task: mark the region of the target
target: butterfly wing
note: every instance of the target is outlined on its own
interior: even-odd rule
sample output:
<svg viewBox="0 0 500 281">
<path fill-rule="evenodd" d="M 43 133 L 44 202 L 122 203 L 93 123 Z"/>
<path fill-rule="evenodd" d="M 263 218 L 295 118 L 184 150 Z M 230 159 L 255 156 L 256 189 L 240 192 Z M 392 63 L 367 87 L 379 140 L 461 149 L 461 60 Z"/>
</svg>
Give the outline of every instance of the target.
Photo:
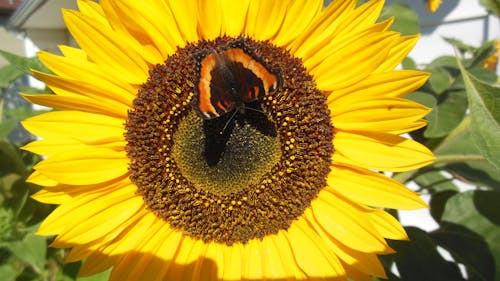
<svg viewBox="0 0 500 281">
<path fill-rule="evenodd" d="M 257 57 L 248 51 L 246 51 L 242 48 L 230 48 L 223 52 L 227 58 L 234 63 L 238 63 L 241 67 L 236 69 L 239 73 L 234 77 L 237 77 L 241 84 L 241 91 L 244 103 L 260 99 L 265 95 L 277 89 L 280 81 L 279 75 L 272 72 L 259 61 Z"/>
<path fill-rule="evenodd" d="M 195 89 L 195 94 L 191 103 L 192 106 L 200 117 L 206 120 L 216 118 L 223 114 L 232 110 L 235 105 L 235 101 L 231 92 L 231 88 L 230 83 L 232 79 L 228 69 L 223 65 L 222 65 L 215 52 L 212 52 L 204 57 L 200 62 L 199 79 Z"/>
<path fill-rule="evenodd" d="M 201 118 L 207 120 L 215 118 L 232 110 L 236 107 L 240 107 L 245 103 L 261 99 L 265 95 L 277 89 L 281 81 L 279 73 L 271 71 L 261 62 L 261 60 L 245 47 L 243 40 L 237 40 L 228 44 L 226 48 L 220 52 L 214 50 L 206 54 L 199 55 L 198 60 L 198 72 L 199 78 L 195 88 L 195 94 L 191 102 L 193 108 Z"/>
</svg>

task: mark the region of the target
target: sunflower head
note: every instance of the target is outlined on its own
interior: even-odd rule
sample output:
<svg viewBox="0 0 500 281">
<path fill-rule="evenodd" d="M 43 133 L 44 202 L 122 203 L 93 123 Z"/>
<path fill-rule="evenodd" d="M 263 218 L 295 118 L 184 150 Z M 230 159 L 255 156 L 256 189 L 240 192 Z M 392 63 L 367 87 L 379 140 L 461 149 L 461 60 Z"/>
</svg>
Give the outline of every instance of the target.
<svg viewBox="0 0 500 281">
<path fill-rule="evenodd" d="M 321 1 L 182 1 L 157 0 L 148 2 L 107 0 L 98 2 L 79 0 L 79 11 L 64 11 L 65 22 L 81 48 L 61 47 L 62 56 L 41 52 L 38 56 L 55 74 L 35 73 L 57 94 L 51 95 L 24 96 L 30 101 L 59 109 L 24 121 L 24 127 L 42 138 L 24 148 L 48 157 L 35 166 L 30 181 L 46 187 L 34 196 L 39 201 L 61 205 L 44 222 L 38 231 L 39 235 L 58 235 L 52 246 L 73 248 L 67 261 L 86 259 L 80 274 L 89 275 L 112 267 L 111 280 L 209 279 L 214 280 L 331 278 L 365 280 L 371 276 L 386 277 L 377 255 L 393 252 L 384 239 L 407 239 L 405 232 L 396 220 L 380 208 L 418 208 L 426 206 L 416 194 L 377 171 L 404 171 L 420 167 L 433 161 L 432 153 L 421 145 L 399 135 L 425 126 L 423 118 L 429 109 L 401 97 L 421 86 L 429 76 L 425 73 L 395 69 L 415 44 L 418 36 L 404 36 L 388 30 L 393 20 L 376 22 L 384 1 L 370 1 L 358 7 L 355 1 L 335 1 L 324 9 Z"/>
</svg>

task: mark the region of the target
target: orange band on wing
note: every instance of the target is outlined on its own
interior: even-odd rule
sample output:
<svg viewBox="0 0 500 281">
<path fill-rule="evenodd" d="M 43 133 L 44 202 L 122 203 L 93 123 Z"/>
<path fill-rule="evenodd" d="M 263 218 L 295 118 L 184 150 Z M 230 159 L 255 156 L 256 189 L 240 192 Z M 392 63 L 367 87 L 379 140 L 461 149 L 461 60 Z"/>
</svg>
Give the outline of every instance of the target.
<svg viewBox="0 0 500 281">
<path fill-rule="evenodd" d="M 252 71 L 258 78 L 262 80 L 264 88 L 267 94 L 278 82 L 278 76 L 268 71 L 267 68 L 247 54 L 242 49 L 238 48 L 233 49 L 228 49 L 223 53 L 230 59 L 242 63 L 242 65 Z"/>
<path fill-rule="evenodd" d="M 207 55 L 201 62 L 200 79 L 198 84 L 199 94 L 199 109 L 203 115 L 210 115 L 207 113 L 210 113 L 217 117 L 220 116 L 219 115 L 214 107 L 211 102 L 211 93 L 210 84 L 212 79 L 211 74 L 212 69 L 216 66 L 216 59 L 214 54 Z"/>
</svg>

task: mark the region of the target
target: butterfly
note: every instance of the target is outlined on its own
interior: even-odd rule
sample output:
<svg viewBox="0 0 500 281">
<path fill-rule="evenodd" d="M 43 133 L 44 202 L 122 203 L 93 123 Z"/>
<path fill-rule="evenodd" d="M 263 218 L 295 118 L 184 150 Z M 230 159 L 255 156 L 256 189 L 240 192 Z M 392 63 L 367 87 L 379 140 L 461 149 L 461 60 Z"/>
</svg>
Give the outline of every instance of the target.
<svg viewBox="0 0 500 281">
<path fill-rule="evenodd" d="M 241 113 L 245 113 L 245 104 L 259 100 L 266 95 L 278 89 L 282 79 L 279 72 L 275 69 L 271 69 L 266 66 L 261 58 L 256 55 L 247 47 L 242 39 L 228 43 L 222 50 L 214 50 L 206 51 L 195 56 L 197 63 L 197 79 L 195 85 L 195 94 L 190 103 L 195 112 L 204 120 L 211 120 L 234 110 Z"/>
</svg>

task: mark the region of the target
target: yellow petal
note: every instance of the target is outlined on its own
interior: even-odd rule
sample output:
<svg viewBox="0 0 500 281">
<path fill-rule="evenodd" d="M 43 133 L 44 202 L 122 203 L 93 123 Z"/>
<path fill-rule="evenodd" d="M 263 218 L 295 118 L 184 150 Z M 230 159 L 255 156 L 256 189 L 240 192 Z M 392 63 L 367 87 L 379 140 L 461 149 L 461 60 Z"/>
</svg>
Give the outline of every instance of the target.
<svg viewBox="0 0 500 281">
<path fill-rule="evenodd" d="M 86 258 L 79 271 L 78 276 L 80 277 L 84 277 L 96 274 L 104 271 L 108 269 L 114 265 L 118 261 L 119 257 L 115 256 L 115 257 L 104 255 L 99 252 L 94 250 L 90 255 L 90 256 Z"/>
<path fill-rule="evenodd" d="M 121 80 L 120 79 L 102 71 L 97 65 L 86 60 L 80 60 L 58 56 L 45 52 L 39 52 L 37 55 L 42 62 L 52 71 L 62 78 L 67 78 L 73 80 L 88 81 L 92 81 L 92 88 L 101 88 L 100 95 L 109 97 L 118 100 L 131 107 L 133 99 L 136 97 L 137 88 Z"/>
<path fill-rule="evenodd" d="M 247 16 L 248 6 L 250 2 L 249 0 L 236 1 L 232 0 L 221 0 L 221 6 L 224 8 L 221 10 L 222 14 L 222 33 L 228 36 L 237 37 L 243 34 L 244 29 L 246 22 Z"/>
<path fill-rule="evenodd" d="M 197 27 L 198 22 L 194 19 L 198 16 L 198 11 L 197 0 L 186 0 L 182 1 L 174 0 L 168 0 L 167 3 L 171 10 L 176 22 L 180 32 L 183 37 L 185 42 L 194 42 L 200 39 L 198 34 Z"/>
<path fill-rule="evenodd" d="M 108 21 L 105 16 L 104 12 L 99 4 L 93 1 L 89 0 L 78 0 L 77 2 L 79 11 L 84 15 L 90 17 L 104 25 L 109 25 Z"/>
<path fill-rule="evenodd" d="M 118 92 L 107 91 L 103 85 L 94 85 L 91 83 L 84 82 L 80 80 L 72 78 L 65 78 L 33 71 L 36 77 L 43 81 L 57 94 L 62 96 L 77 95 L 82 95 L 101 103 L 106 103 L 106 106 L 112 106 L 117 108 L 110 112 L 118 112 L 128 111 L 132 103 L 132 98 L 121 101 L 115 98 L 116 95 L 123 94 L 123 89 L 116 91 Z"/>
<path fill-rule="evenodd" d="M 34 141 L 22 147 L 23 150 L 29 151 L 40 155 L 47 156 L 52 156 L 58 154 L 65 153 L 82 149 L 85 149 L 89 145 L 83 144 L 80 140 L 75 139 L 53 138 L 55 139 L 45 139 Z M 124 151 L 126 145 L 126 141 L 124 140 L 122 141 L 118 141 L 106 142 L 98 144 L 92 144 L 92 145 L 110 149 L 117 151 Z"/>
<path fill-rule="evenodd" d="M 124 120 L 103 115 L 74 111 L 57 111 L 43 114 L 25 120 L 21 123 L 27 130 L 36 135 L 45 139 L 58 138 L 75 139 L 84 143 L 91 144 L 97 144 L 115 142 L 123 140 L 123 135 L 125 131 L 124 124 Z"/>
<path fill-rule="evenodd" d="M 177 46 L 183 47 L 185 42 L 178 28 L 174 17 L 168 5 L 163 1 L 150 1 L 146 2 L 136 1 L 112 1 L 111 4 L 122 23 L 133 36 L 148 40 L 144 43 L 151 43 L 160 51 L 164 58 L 175 52 Z"/>
<path fill-rule="evenodd" d="M 32 103 L 63 110 L 76 110 L 85 112 L 94 113 L 116 117 L 121 118 L 124 120 L 128 117 L 127 111 L 123 106 L 113 107 L 113 104 L 103 103 L 85 96 L 75 94 L 61 95 L 30 95 L 24 94 L 21 96 Z"/>
<path fill-rule="evenodd" d="M 39 202 L 47 204 L 61 204 L 70 200 L 71 200 L 71 195 L 70 197 L 67 193 L 61 192 L 51 192 L 47 190 L 43 189 L 31 196 L 31 197 Z"/>
<path fill-rule="evenodd" d="M 372 224 L 377 230 L 380 234 L 389 239 L 398 240 L 408 240 L 408 237 L 404 229 L 401 225 L 398 220 L 388 213 L 384 211 L 380 210 L 373 210 L 369 215 Z"/>
<path fill-rule="evenodd" d="M 420 35 L 416 35 L 412 36 L 405 36 L 398 38 L 396 44 L 392 47 L 386 60 L 379 66 L 375 72 L 385 72 L 394 70 L 403 60 L 413 48 L 419 39 Z"/>
<path fill-rule="evenodd" d="M 124 152 L 118 152 L 103 148 L 91 147 L 72 153 L 55 155 L 38 163 L 34 168 L 44 175 L 61 183 L 72 184 L 93 184 L 107 181 L 118 178 L 128 173 L 129 160 L 126 156 Z"/>
<path fill-rule="evenodd" d="M 223 263 L 223 269 L 221 279 L 224 280 L 242 280 L 242 269 L 243 265 L 242 261 L 243 255 L 242 256 L 243 250 L 243 245 L 240 243 L 236 243 L 229 247 L 222 247 L 223 255 L 224 258 Z"/>
<path fill-rule="evenodd" d="M 333 163 L 344 163 L 371 169 L 386 171 L 405 171 L 419 168 L 434 162 L 434 156 L 431 151 L 424 146 L 412 140 L 390 134 L 369 132 L 353 133 L 341 131 L 336 131 L 334 139 L 334 146 L 336 150 L 333 156 Z"/>
<path fill-rule="evenodd" d="M 40 235 L 51 235 L 58 234 L 68 229 L 71 229 L 74 224 L 79 224 L 86 220 L 91 216 L 100 210 L 107 207 L 106 203 L 113 203 L 125 201 L 136 197 L 140 199 L 140 196 L 135 195 L 136 186 L 131 185 L 118 188 L 110 189 L 115 186 L 101 189 L 89 189 L 89 192 L 80 195 L 73 198 L 73 200 L 60 206 L 47 217 L 41 225 L 37 232 Z M 70 241 L 64 241 L 64 243 L 68 243 Z"/>
<path fill-rule="evenodd" d="M 333 251 L 339 258 L 341 261 L 349 266 L 344 266 L 345 270 L 353 266 L 366 273 L 384 278 L 386 277 L 384 269 L 376 254 L 359 251 L 354 250 L 340 242 L 336 240 L 319 225 L 314 218 L 311 209 L 307 209 L 304 213 L 304 216 L 308 222 L 323 240 L 327 246 L 329 250 Z"/>
<path fill-rule="evenodd" d="M 345 1 L 333 1 L 323 10 L 318 14 L 310 25 L 305 29 L 303 33 L 299 34 L 298 38 L 291 43 L 290 52 L 298 57 L 305 58 L 312 54 L 312 50 L 319 49 L 318 46 L 322 46 L 328 38 L 332 38 L 336 35 L 335 31 L 338 30 L 339 22 L 346 18 L 356 5 L 356 1 L 350 0 Z"/>
<path fill-rule="evenodd" d="M 288 7 L 286 16 L 283 21 L 282 26 L 272 41 L 272 42 L 278 46 L 286 46 L 292 42 L 305 31 L 306 27 L 315 19 L 320 12 L 323 5 L 323 1 L 319 0 L 300 0 L 296 1 L 292 1 Z"/>
<path fill-rule="evenodd" d="M 367 220 L 363 210 L 358 206 L 338 196 L 328 192 L 319 192 L 317 200 L 312 201 L 311 206 L 314 218 L 324 230 L 337 240 L 354 249 L 360 251 L 375 253 L 384 252 L 387 246 L 384 240 Z"/>
<path fill-rule="evenodd" d="M 222 5 L 221 0 L 214 0 L 210 1 L 204 0 L 198 0 L 198 14 L 197 18 L 198 20 L 198 27 L 201 38 L 209 40 L 214 39 L 222 34 L 222 30 L 223 18 L 221 6 Z"/>
<path fill-rule="evenodd" d="M 341 194 L 353 201 L 369 206 L 396 209 L 416 209 L 426 207 L 426 204 L 419 198 L 417 194 L 410 190 L 400 183 L 382 174 L 376 173 L 365 169 L 346 166 L 332 165 L 330 173 L 327 182 L 328 186 L 323 189 L 326 191 Z"/>
<path fill-rule="evenodd" d="M 335 127 L 341 130 L 348 131 L 357 131 L 390 132 L 399 134 L 417 129 L 427 123 L 421 119 L 432 110 L 413 101 L 401 99 L 391 98 L 353 98 L 349 95 L 344 98 L 332 101 L 329 105 L 332 117 L 332 121 Z"/>
<path fill-rule="evenodd" d="M 294 253 L 297 264 L 309 277 L 327 277 L 331 278 L 344 276 L 345 274 L 344 270 L 337 258 L 333 253 L 327 250 L 322 240 L 310 227 L 305 224 L 305 220 L 300 220 L 300 219 L 293 222 L 286 233 L 291 247 Z"/>
<path fill-rule="evenodd" d="M 25 180 L 28 182 L 36 184 L 42 186 L 54 186 L 58 184 L 58 182 L 43 175 L 37 171 L 35 171 Z"/>
<path fill-rule="evenodd" d="M 389 47 L 398 35 L 395 33 L 386 33 L 377 33 L 367 36 L 363 39 L 340 50 L 333 55 L 327 58 L 315 68 L 309 70 L 316 80 L 318 89 L 325 91 L 332 91 L 352 85 L 365 78 L 385 60 L 389 51 Z"/>
<path fill-rule="evenodd" d="M 110 28 L 74 11 L 64 10 L 63 13 L 66 24 L 71 33 L 80 46 L 97 65 L 105 65 L 122 74 L 124 80 L 132 84 L 141 84 L 147 80 L 149 68 L 142 57 L 131 47 L 126 37 L 112 31 Z"/>
<path fill-rule="evenodd" d="M 245 27 L 245 34 L 257 40 L 268 40 L 274 36 L 279 30 L 285 17 L 287 11 L 287 7 L 290 1 L 289 0 L 281 1 L 253 0 L 249 3 L 246 26 Z M 267 19 L 273 19 L 271 20 L 265 20 Z"/>
<path fill-rule="evenodd" d="M 148 274 L 157 274 L 157 271 L 149 268 L 150 265 L 156 257 L 152 255 L 149 251 L 159 248 L 164 237 L 163 233 L 159 232 L 162 228 L 162 224 L 153 224 L 147 231 L 143 231 L 143 234 L 140 240 L 137 244 L 137 248 L 142 250 L 145 252 L 137 251 L 132 251 L 125 253 L 118 263 L 113 268 L 110 278 L 110 280 L 139 280 L 143 279 L 148 280 L 152 280 L 150 275 L 145 279 Z"/>
<path fill-rule="evenodd" d="M 429 77 L 429 73 L 410 70 L 402 70 L 400 71 L 394 71 L 372 74 L 355 84 L 345 88 L 328 93 L 328 103 L 330 103 L 337 99 L 347 95 L 351 96 L 352 98 L 357 97 L 361 98 L 370 97 L 401 97 L 418 89 L 426 82 Z"/>
</svg>

